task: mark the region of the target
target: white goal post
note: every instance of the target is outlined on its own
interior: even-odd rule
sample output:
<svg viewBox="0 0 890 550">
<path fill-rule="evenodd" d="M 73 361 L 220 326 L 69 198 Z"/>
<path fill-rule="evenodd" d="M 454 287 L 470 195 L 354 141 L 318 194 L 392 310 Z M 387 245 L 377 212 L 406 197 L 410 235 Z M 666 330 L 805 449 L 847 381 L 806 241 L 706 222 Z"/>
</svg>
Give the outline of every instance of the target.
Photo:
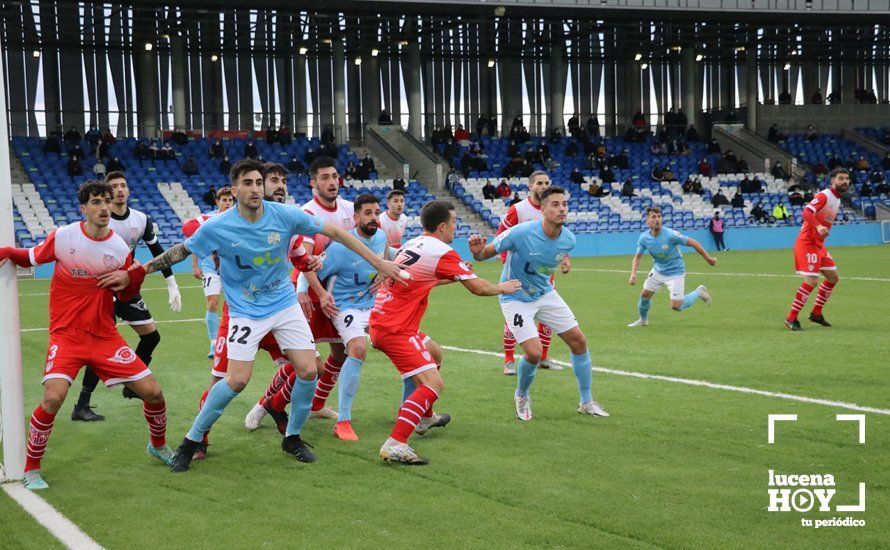
<svg viewBox="0 0 890 550">
<path fill-rule="evenodd" d="M 0 463 L 0 480 L 17 480 L 23 477 L 25 458 L 25 428 L 19 312 L 19 302 L 16 266 L 10 262 L 0 269 L 0 431 L 2 435 L 3 459 Z M 2 77 L 4 73 L 2 50 L 0 48 L 0 246 L 14 246 L 14 233 L 10 160 L 10 139 L 8 128 L 5 83 Z"/>
<path fill-rule="evenodd" d="M 890 243 L 890 220 L 881 220 L 881 226 L 882 242 L 886 244 L 886 243 Z"/>
</svg>

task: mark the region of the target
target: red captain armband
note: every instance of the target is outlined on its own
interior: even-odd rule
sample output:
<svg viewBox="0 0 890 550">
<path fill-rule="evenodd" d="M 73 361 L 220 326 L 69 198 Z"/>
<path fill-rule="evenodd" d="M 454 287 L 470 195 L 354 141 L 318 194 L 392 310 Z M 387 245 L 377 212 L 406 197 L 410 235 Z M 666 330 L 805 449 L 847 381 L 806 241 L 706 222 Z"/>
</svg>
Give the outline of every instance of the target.
<svg viewBox="0 0 890 550">
<path fill-rule="evenodd" d="M 32 265 L 30 261 L 29 253 L 29 249 L 22 249 L 11 247 L 0 247 L 0 260 L 9 259 L 19 267 L 31 267 Z"/>
</svg>

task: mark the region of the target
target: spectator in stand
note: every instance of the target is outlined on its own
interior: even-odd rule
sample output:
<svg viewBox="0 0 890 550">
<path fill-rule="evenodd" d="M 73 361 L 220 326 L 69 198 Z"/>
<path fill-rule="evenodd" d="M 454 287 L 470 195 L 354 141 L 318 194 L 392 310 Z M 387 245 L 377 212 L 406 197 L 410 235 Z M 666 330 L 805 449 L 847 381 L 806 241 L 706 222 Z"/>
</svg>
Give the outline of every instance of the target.
<svg viewBox="0 0 890 550">
<path fill-rule="evenodd" d="M 716 170 L 718 174 L 735 174 L 738 170 L 736 158 L 730 149 L 727 151 L 716 164 Z"/>
<path fill-rule="evenodd" d="M 95 126 L 91 126 L 84 136 L 85 139 L 89 142 L 92 147 L 95 147 L 98 142 L 101 138 L 101 134 Z"/>
<path fill-rule="evenodd" d="M 785 205 L 778 202 L 774 207 L 772 211 L 772 216 L 777 222 L 786 221 L 787 223 L 791 223 L 790 218 L 790 213 Z"/>
<path fill-rule="evenodd" d="M 96 144 L 94 152 L 97 159 L 107 159 L 109 156 L 109 147 L 103 140 L 99 139 Z"/>
<path fill-rule="evenodd" d="M 45 139 L 42 150 L 46 154 L 53 153 L 60 154 L 62 153 L 60 136 L 58 132 L 53 132 Z"/>
<path fill-rule="evenodd" d="M 862 197 L 873 197 L 874 193 L 872 186 L 866 181 L 861 184 L 859 191 L 859 195 Z"/>
<path fill-rule="evenodd" d="M 446 144 L 443 151 L 443 156 L 450 161 L 459 154 L 460 148 L 451 138 L 446 140 Z"/>
<path fill-rule="evenodd" d="M 334 130 L 332 125 L 327 124 L 321 134 L 321 143 L 327 146 L 331 146 L 335 145 L 336 141 Z"/>
<path fill-rule="evenodd" d="M 692 190 L 693 182 L 692 178 L 689 174 L 682 185 L 682 190 L 684 194 L 692 194 Z"/>
<path fill-rule="evenodd" d="M 719 143 L 716 139 L 711 139 L 707 146 L 707 150 L 708 154 L 722 154 L 722 149 Z"/>
<path fill-rule="evenodd" d="M 635 189 L 633 183 L 632 178 L 628 177 L 624 182 L 621 189 L 621 195 L 625 197 L 633 197 L 637 195 L 634 193 Z"/>
<path fill-rule="evenodd" d="M 855 165 L 855 169 L 858 171 L 866 171 L 870 170 L 870 166 L 868 162 L 864 156 L 860 156 Z"/>
<path fill-rule="evenodd" d="M 110 128 L 106 127 L 102 135 L 102 140 L 110 146 L 116 142 L 116 138 L 111 132 Z"/>
<path fill-rule="evenodd" d="M 228 157 L 229 156 L 225 156 L 220 162 L 218 166 L 220 173 L 224 176 L 228 176 L 230 172 L 232 165 Z"/>
<path fill-rule="evenodd" d="M 730 203 L 733 208 L 744 208 L 745 205 L 744 198 L 740 191 L 737 190 Z"/>
<path fill-rule="evenodd" d="M 370 168 L 364 159 L 362 159 L 356 168 L 355 179 L 360 180 L 366 180 L 370 179 L 371 172 Z"/>
<path fill-rule="evenodd" d="M 401 175 L 397 175 L 393 180 L 392 187 L 394 190 L 405 191 L 406 187 L 406 182 Z"/>
<path fill-rule="evenodd" d="M 197 176 L 199 173 L 199 168 L 194 156 L 189 156 L 187 160 L 183 164 L 182 169 L 184 174 L 188 176 Z"/>
<path fill-rule="evenodd" d="M 638 110 L 632 117 L 632 125 L 634 129 L 642 130 L 645 126 L 645 120 L 644 116 L 642 112 Z"/>
<path fill-rule="evenodd" d="M 244 150 L 243 157 L 244 158 L 257 159 L 259 155 L 258 149 L 252 140 L 249 140 L 246 145 Z"/>
<path fill-rule="evenodd" d="M 662 180 L 670 182 L 671 181 L 675 181 L 676 177 L 671 166 L 672 165 L 668 165 L 663 169 L 662 176 Z"/>
<path fill-rule="evenodd" d="M 777 160 L 775 164 L 772 168 L 770 172 L 774 178 L 783 180 L 787 179 L 787 174 L 781 162 Z"/>
<path fill-rule="evenodd" d="M 804 139 L 811 142 L 818 139 L 818 135 L 813 125 L 809 124 L 806 128 L 804 134 Z"/>
<path fill-rule="evenodd" d="M 699 142 L 699 135 L 694 125 L 689 125 L 689 126 L 685 133 L 685 137 L 688 142 Z"/>
<path fill-rule="evenodd" d="M 732 109 L 727 113 L 726 117 L 725 122 L 729 124 L 734 124 L 738 122 L 737 112 L 733 109 Z"/>
<path fill-rule="evenodd" d="M 586 127 L 586 132 L 589 137 L 600 136 L 600 129 L 598 120 L 596 115 L 592 114 L 587 120 L 585 125 Z"/>
<path fill-rule="evenodd" d="M 788 193 L 789 203 L 793 206 L 803 206 L 805 203 L 802 191 L 799 186 L 793 185 L 788 189 Z"/>
<path fill-rule="evenodd" d="M 77 130 L 75 126 L 71 126 L 71 128 L 64 134 L 63 139 L 65 143 L 69 146 L 80 142 L 82 138 L 81 133 Z"/>
<path fill-rule="evenodd" d="M 737 173 L 744 173 L 749 171 L 749 166 L 746 158 L 743 156 L 738 160 L 736 170 L 737 168 Z"/>
<path fill-rule="evenodd" d="M 343 177 L 347 181 L 351 181 L 349 180 L 355 179 L 357 169 L 353 161 L 349 161 L 344 171 Z"/>
<path fill-rule="evenodd" d="M 316 159 L 317 155 L 316 151 L 312 147 L 308 147 L 306 152 L 304 155 L 304 161 L 306 165 L 311 165 L 314 160 Z"/>
<path fill-rule="evenodd" d="M 785 135 L 778 130 L 778 124 L 775 123 L 769 128 L 767 137 L 768 141 L 774 143 L 778 143 L 785 139 Z"/>
<path fill-rule="evenodd" d="M 811 96 L 810 100 L 812 104 L 823 104 L 823 97 L 821 92 L 821 88 L 817 88 L 815 92 Z"/>
<path fill-rule="evenodd" d="M 518 203 L 522 202 L 522 200 L 518 192 L 516 192 L 510 202 L 509 201 L 509 206 L 512 206 Z"/>
<path fill-rule="evenodd" d="M 577 167 L 574 167 L 570 175 L 570 181 L 575 184 L 579 185 L 585 183 L 584 177 Z"/>
<path fill-rule="evenodd" d="M 510 140 L 507 149 L 507 153 L 510 158 L 512 158 L 520 155 L 521 152 L 519 147 L 515 140 Z"/>
<path fill-rule="evenodd" d="M 769 217 L 765 211 L 761 202 L 758 202 L 751 210 L 750 214 L 751 218 L 754 222 L 761 223 L 765 223 Z"/>
<path fill-rule="evenodd" d="M 497 128 L 497 122 L 496 117 L 492 116 L 488 116 L 488 123 L 487 128 L 489 137 L 493 139 L 498 137 Z"/>
<path fill-rule="evenodd" d="M 579 156 L 579 151 L 577 141 L 570 141 L 566 148 L 565 152 L 567 157 L 573 158 Z"/>
<path fill-rule="evenodd" d="M 497 188 L 488 180 L 486 180 L 486 184 L 483 186 L 482 191 L 484 199 L 489 200 L 495 200 L 497 193 Z"/>
<path fill-rule="evenodd" d="M 483 132 L 487 129 L 488 119 L 484 113 L 478 117 L 476 124 L 476 131 L 477 139 L 481 139 Z"/>
<path fill-rule="evenodd" d="M 181 129 L 177 129 L 172 132 L 170 137 L 170 141 L 180 146 L 184 146 L 188 144 L 188 136 Z"/>
<path fill-rule="evenodd" d="M 778 101 L 780 105 L 791 105 L 793 102 L 791 95 L 787 89 L 783 89 L 783 91 L 779 94 Z"/>
<path fill-rule="evenodd" d="M 288 126 L 283 126 L 279 128 L 279 144 L 283 146 L 291 145 L 292 141 L 292 135 L 290 130 Z"/>
<path fill-rule="evenodd" d="M 657 164 L 655 164 L 652 169 L 650 173 L 650 180 L 660 182 L 664 180 L 664 172 L 662 168 Z M 624 193 L 622 189 L 622 196 Z"/>
<path fill-rule="evenodd" d="M 525 158 L 527 160 L 533 164 L 538 164 L 543 163 L 543 158 L 540 147 L 536 149 L 530 148 L 526 151 Z"/>
<path fill-rule="evenodd" d="M 720 218 L 720 212 L 716 211 L 713 217 L 709 222 L 708 228 L 715 242 L 715 245 L 718 251 L 727 250 L 724 243 L 724 237 L 725 227 L 724 220 Z"/>
<path fill-rule="evenodd" d="M 616 176 L 609 165 L 607 164 L 600 170 L 599 175 L 599 179 L 604 183 L 610 184 L 615 182 L 617 180 Z"/>
<path fill-rule="evenodd" d="M 388 110 L 384 108 L 380 112 L 378 119 L 378 125 L 392 125 L 392 117 L 388 111 Z"/>
<path fill-rule="evenodd" d="M 722 189 L 718 189 L 718 190 L 711 200 L 712 206 L 716 208 L 730 204 L 728 198 L 723 194 Z"/>
<path fill-rule="evenodd" d="M 435 124 L 430 135 L 430 143 L 435 150 L 440 144 L 444 144 L 445 141 L 442 135 L 441 128 Z"/>
<path fill-rule="evenodd" d="M 709 177 L 713 175 L 713 170 L 711 166 L 707 157 L 703 157 L 700 161 L 698 165 L 698 172 L 705 177 Z"/>
<path fill-rule="evenodd" d="M 870 175 L 869 178 L 870 183 L 875 184 L 879 184 L 885 182 L 885 176 L 882 170 L 878 169 L 874 169 Z"/>
<path fill-rule="evenodd" d="M 574 113 L 569 119 L 567 123 L 567 126 L 569 134 L 577 138 L 577 134 L 580 130 L 580 121 L 578 113 Z"/>
<path fill-rule="evenodd" d="M 96 178 L 101 180 L 104 179 L 106 172 L 106 166 L 102 163 L 101 159 L 97 158 L 92 170 Z"/>
<path fill-rule="evenodd" d="M 117 171 L 125 171 L 125 166 L 121 162 L 117 156 L 110 159 L 106 168 L 106 173 Z"/>
<path fill-rule="evenodd" d="M 883 181 L 875 185 L 874 192 L 874 196 L 886 196 L 890 195 L 890 185 L 888 185 L 887 181 Z"/>
<path fill-rule="evenodd" d="M 818 161 L 812 168 L 812 173 L 816 175 L 816 176 L 820 176 L 828 173 L 828 169 L 822 161 Z"/>
<path fill-rule="evenodd" d="M 890 170 L 890 152 L 888 152 L 882 160 L 881 163 L 881 167 L 885 170 Z"/>
<path fill-rule="evenodd" d="M 211 185 L 206 193 L 202 197 L 204 202 L 208 205 L 212 207 L 216 206 L 216 201 L 217 199 L 215 186 Z"/>
<path fill-rule="evenodd" d="M 152 154 L 144 140 L 139 140 L 141 141 L 137 141 L 134 152 L 134 154 L 138 160 L 147 160 Z"/>
<path fill-rule="evenodd" d="M 615 156 L 613 165 L 619 169 L 625 170 L 629 168 L 629 162 L 628 151 L 625 147 L 619 154 Z"/>
<path fill-rule="evenodd" d="M 155 139 L 154 145 L 157 149 L 157 155 L 159 159 L 166 160 L 175 160 L 175 152 L 171 146 L 167 143 L 162 141 L 159 142 Z"/>
<path fill-rule="evenodd" d="M 69 147 L 67 152 L 69 157 L 76 156 L 80 158 L 84 158 L 85 154 L 82 148 L 79 143 L 75 143 Z"/>
<path fill-rule="evenodd" d="M 208 153 L 211 159 L 222 159 L 227 156 L 227 150 L 218 137 L 210 147 Z"/>
<path fill-rule="evenodd" d="M 650 155 L 664 155 L 668 153 L 668 150 L 665 144 L 657 140 L 653 140 L 650 146 Z"/>
<path fill-rule="evenodd" d="M 271 145 L 278 143 L 279 137 L 279 133 L 277 129 L 272 125 L 267 128 L 265 137 L 267 144 Z"/>
<path fill-rule="evenodd" d="M 83 175 L 83 168 L 80 162 L 79 157 L 75 156 L 71 156 L 67 164 L 67 171 L 69 176 L 73 177 Z"/>
<path fill-rule="evenodd" d="M 445 181 L 447 189 L 451 190 L 456 185 L 460 182 L 460 178 L 456 170 L 452 169 L 447 176 Z"/>
<path fill-rule="evenodd" d="M 469 146 L 471 141 L 471 136 L 469 132 L 462 125 L 458 125 L 458 129 L 454 134 L 454 140 L 461 146 Z"/>
<path fill-rule="evenodd" d="M 497 188 L 496 187 L 496 192 L 497 196 L 503 199 L 507 198 L 511 196 L 512 191 L 509 185 L 506 180 L 501 180 L 501 181 Z"/>
<path fill-rule="evenodd" d="M 305 167 L 303 163 L 299 161 L 296 155 L 292 155 L 292 156 L 287 168 L 290 173 L 298 174 L 303 173 L 306 171 Z"/>
</svg>

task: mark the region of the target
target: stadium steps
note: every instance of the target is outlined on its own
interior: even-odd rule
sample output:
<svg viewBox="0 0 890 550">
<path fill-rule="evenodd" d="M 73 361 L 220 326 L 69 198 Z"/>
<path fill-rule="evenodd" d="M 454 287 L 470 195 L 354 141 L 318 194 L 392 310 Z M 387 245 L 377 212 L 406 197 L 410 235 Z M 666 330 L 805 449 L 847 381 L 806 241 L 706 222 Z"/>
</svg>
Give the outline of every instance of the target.
<svg viewBox="0 0 890 550">
<path fill-rule="evenodd" d="M 444 185 L 444 167 L 437 168 L 441 163 L 441 159 L 424 148 L 424 146 L 402 131 L 400 127 L 388 125 L 369 125 L 367 134 L 369 138 L 365 143 L 374 153 L 390 159 L 394 162 L 393 166 L 409 165 L 409 179 L 418 181 L 431 190 L 439 190 Z"/>
<path fill-rule="evenodd" d="M 851 141 L 857 145 L 866 149 L 871 152 L 883 157 L 888 153 L 890 153 L 890 148 L 853 128 L 848 128 L 841 131 L 841 137 Z"/>
<path fill-rule="evenodd" d="M 766 159 L 770 159 L 770 166 L 774 165 L 777 160 L 781 161 L 786 168 L 795 165 L 791 162 L 794 157 L 786 151 L 739 124 L 715 124 L 713 128 L 712 135 L 718 142 L 724 152 L 730 149 L 734 151 L 737 157 L 745 156 L 752 172 L 768 171 L 765 163 Z M 806 171 L 804 166 L 798 165 L 794 175 L 797 180 L 803 177 Z"/>
<path fill-rule="evenodd" d="M 17 155 L 16 154 L 9 155 L 10 161 L 11 179 L 12 183 L 24 184 L 27 183 L 33 183 L 29 177 L 25 169 Z"/>
<path fill-rule="evenodd" d="M 389 180 L 394 179 L 397 175 L 401 175 L 402 171 L 400 166 L 391 165 L 387 165 L 383 160 L 376 156 L 370 148 L 361 146 L 351 146 L 350 149 L 359 159 L 363 158 L 369 153 L 374 159 L 376 171 L 379 179 L 384 179 Z"/>
<path fill-rule="evenodd" d="M 451 203 L 455 206 L 457 217 L 462 221 L 470 226 L 472 233 L 479 233 L 485 236 L 493 235 L 493 230 L 478 213 L 466 206 L 461 200 L 446 189 L 432 189 L 430 193 L 433 193 L 437 200 L 447 201 Z"/>
</svg>

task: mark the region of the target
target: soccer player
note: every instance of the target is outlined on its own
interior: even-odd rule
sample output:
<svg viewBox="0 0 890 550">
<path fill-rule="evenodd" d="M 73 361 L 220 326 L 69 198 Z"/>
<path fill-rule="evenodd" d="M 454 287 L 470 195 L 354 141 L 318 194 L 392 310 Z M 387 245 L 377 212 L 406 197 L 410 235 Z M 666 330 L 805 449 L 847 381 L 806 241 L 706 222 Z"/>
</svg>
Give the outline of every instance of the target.
<svg viewBox="0 0 890 550">
<path fill-rule="evenodd" d="M 429 462 L 419 457 L 407 443 L 412 431 L 423 432 L 432 427 L 444 425 L 451 418 L 444 415 L 437 419 L 431 409 L 445 387 L 439 369 L 443 356 L 442 348 L 418 329 L 428 304 L 428 297 L 433 288 L 446 282 L 460 282 L 473 294 L 479 296 L 494 296 L 511 293 L 519 289 L 520 283 L 514 280 L 494 284 L 476 277 L 471 266 L 465 263 L 449 245 L 453 241 L 456 222 L 454 205 L 444 201 L 431 201 L 423 206 L 420 214 L 423 234 L 405 243 L 394 260 L 404 267 L 412 277 L 406 287 L 392 281 L 385 282 L 378 291 L 369 321 L 371 343 L 391 360 L 403 378 L 404 396 L 394 428 L 380 450 L 380 458 L 387 462 L 422 465 Z"/>
<path fill-rule="evenodd" d="M 669 289 L 672 310 L 680 312 L 690 308 L 699 298 L 706 303 L 711 303 L 711 296 L 704 285 L 700 285 L 693 291 L 685 295 L 685 266 L 680 248 L 681 245 L 691 247 L 702 256 L 709 265 L 716 266 L 717 259 L 709 255 L 699 242 L 676 231 L 662 225 L 662 214 L 659 207 L 653 206 L 646 209 L 646 221 L 650 229 L 642 233 L 638 240 L 637 249 L 633 258 L 629 284 L 635 285 L 637 271 L 644 252 L 648 252 L 654 259 L 653 267 L 645 280 L 638 304 L 639 318 L 628 327 L 648 326 L 648 316 L 652 296 L 665 285 Z"/>
<path fill-rule="evenodd" d="M 41 475 L 41 462 L 55 419 L 79 370 L 85 365 L 94 371 L 108 388 L 124 384 L 143 400 L 143 412 L 149 426 L 150 438 L 147 453 L 169 465 L 174 455 L 165 442 L 166 406 L 161 388 L 148 368 L 117 331 L 114 320 L 114 292 L 101 285 L 105 274 L 132 265 L 131 249 L 127 242 L 109 228 L 112 210 L 112 190 L 110 184 L 96 180 L 88 180 L 79 189 L 78 198 L 84 221 L 71 224 L 50 232 L 45 241 L 30 249 L 0 248 L 0 267 L 10 259 L 19 266 L 28 267 L 56 261 L 50 289 L 49 308 L 49 340 L 43 379 L 43 398 L 31 416 L 25 469 L 24 486 L 32 490 L 48 488 Z M 129 278 L 125 273 L 117 298 L 126 303 L 138 294 L 141 279 Z"/>
<path fill-rule="evenodd" d="M 541 206 L 541 195 L 551 184 L 549 176 L 545 171 L 535 171 L 529 177 L 529 194 L 526 199 L 509 207 L 497 231 L 499 234 L 518 224 L 542 219 Z M 508 375 L 516 375 L 515 350 L 516 340 L 508 324 L 504 324 L 504 363 L 503 374 Z M 542 356 L 538 367 L 553 370 L 563 370 L 561 366 L 552 361 L 548 356 L 552 334 L 552 329 L 543 323 L 539 323 L 538 328 L 539 337 L 542 343 Z M 563 274 L 569 273 L 572 265 L 567 255 L 562 261 L 560 268 Z M 502 260 L 505 261 L 507 255 L 502 255 Z"/>
<path fill-rule="evenodd" d="M 135 250 L 140 240 L 147 245 L 153 256 L 157 256 L 164 252 L 164 248 L 158 241 L 154 233 L 154 221 L 143 212 L 128 207 L 128 200 L 130 192 L 124 172 L 114 171 L 107 174 L 105 181 L 111 185 L 113 196 L 109 228 L 127 243 L 131 251 L 131 256 L 135 256 Z M 136 354 L 146 366 L 150 365 L 153 352 L 161 340 L 150 311 L 141 296 L 138 294 L 127 302 L 116 300 L 113 311 L 123 324 L 130 325 L 139 337 L 139 343 L 136 348 Z M 104 421 L 104 416 L 96 414 L 90 406 L 90 399 L 100 379 L 89 367 L 84 373 L 80 395 L 71 415 L 71 420 L 84 421 Z M 181 297 L 176 280 L 171 270 L 167 269 L 163 273 L 168 287 L 168 301 L 172 311 L 177 312 L 181 310 Z M 138 396 L 125 385 L 122 391 L 125 398 L 134 398 Z"/>
<path fill-rule="evenodd" d="M 258 344 L 268 333 L 272 333 L 294 367 L 297 377 L 286 436 L 282 441 L 282 449 L 302 462 L 312 462 L 316 458 L 299 434 L 307 417 L 316 382 L 315 345 L 290 281 L 286 260 L 293 236 L 322 234 L 345 245 L 370 262 L 383 277 L 399 277 L 399 266 L 375 255 L 356 238 L 338 227 L 329 225 L 295 207 L 264 200 L 262 164 L 250 159 L 243 159 L 233 166 L 230 174 L 237 203 L 236 207 L 206 222 L 194 235 L 145 265 L 133 269 L 138 272 L 151 273 L 168 267 L 184 259 L 193 252 L 205 256 L 215 251 L 220 261 L 220 274 L 231 316 L 227 346 L 228 371 L 225 379 L 213 386 L 191 428 L 177 450 L 171 465 L 172 472 L 184 472 L 188 469 L 205 433 L 250 380 Z"/>
<path fill-rule="evenodd" d="M 193 256 L 193 275 L 196 279 L 201 280 L 206 301 L 206 312 L 205 321 L 210 342 L 210 350 L 208 358 L 213 358 L 216 338 L 219 327 L 219 317 L 217 313 L 221 289 L 221 285 L 214 255 L 212 254 L 199 260 L 198 256 Z M 182 232 L 185 237 L 189 237 L 195 233 L 201 225 L 213 216 L 223 213 L 234 205 L 234 198 L 230 187 L 225 186 L 216 191 L 215 197 L 216 211 L 209 214 L 202 214 L 190 220 L 183 225 Z"/>
<path fill-rule="evenodd" d="M 387 211 L 379 215 L 379 226 L 385 233 L 389 247 L 396 250 L 401 247 L 403 235 L 408 222 L 407 216 L 403 213 L 405 205 L 405 192 L 398 189 L 394 189 L 388 193 L 386 201 Z"/>
<path fill-rule="evenodd" d="M 551 186 L 540 193 L 542 219 L 519 224 L 498 235 L 492 243 L 487 244 L 481 235 L 473 235 L 468 242 L 475 259 L 481 262 L 501 253 L 507 253 L 501 277 L 502 282 L 514 276 L 521 282 L 521 288 L 499 298 L 504 318 L 523 351 L 518 370 L 518 385 L 514 397 L 516 417 L 524 421 L 532 420 L 530 389 L 543 353 L 543 346 L 534 323 L 543 322 L 555 331 L 571 350 L 571 363 L 578 382 L 580 396 L 579 413 L 605 417 L 610 416 L 592 396 L 592 365 L 586 340 L 572 311 L 555 289 L 552 280 L 555 270 L 575 246 L 575 235 L 564 226 L 568 213 L 568 196 L 561 187 Z"/>
<path fill-rule="evenodd" d="M 794 246 L 795 267 L 797 274 L 803 276 L 803 281 L 797 290 L 788 315 L 785 320 L 785 326 L 794 331 L 803 330 L 797 316 L 806 303 L 809 296 L 819 281 L 820 272 L 824 279 L 819 288 L 815 304 L 809 316 L 810 321 L 826 327 L 830 327 L 823 314 L 823 308 L 830 297 L 835 286 L 838 282 L 837 267 L 831 255 L 827 250 L 824 243 L 840 207 L 841 196 L 847 191 L 850 185 L 850 174 L 846 169 L 838 168 L 830 172 L 830 188 L 819 192 L 803 210 L 803 224 Z"/>
</svg>

